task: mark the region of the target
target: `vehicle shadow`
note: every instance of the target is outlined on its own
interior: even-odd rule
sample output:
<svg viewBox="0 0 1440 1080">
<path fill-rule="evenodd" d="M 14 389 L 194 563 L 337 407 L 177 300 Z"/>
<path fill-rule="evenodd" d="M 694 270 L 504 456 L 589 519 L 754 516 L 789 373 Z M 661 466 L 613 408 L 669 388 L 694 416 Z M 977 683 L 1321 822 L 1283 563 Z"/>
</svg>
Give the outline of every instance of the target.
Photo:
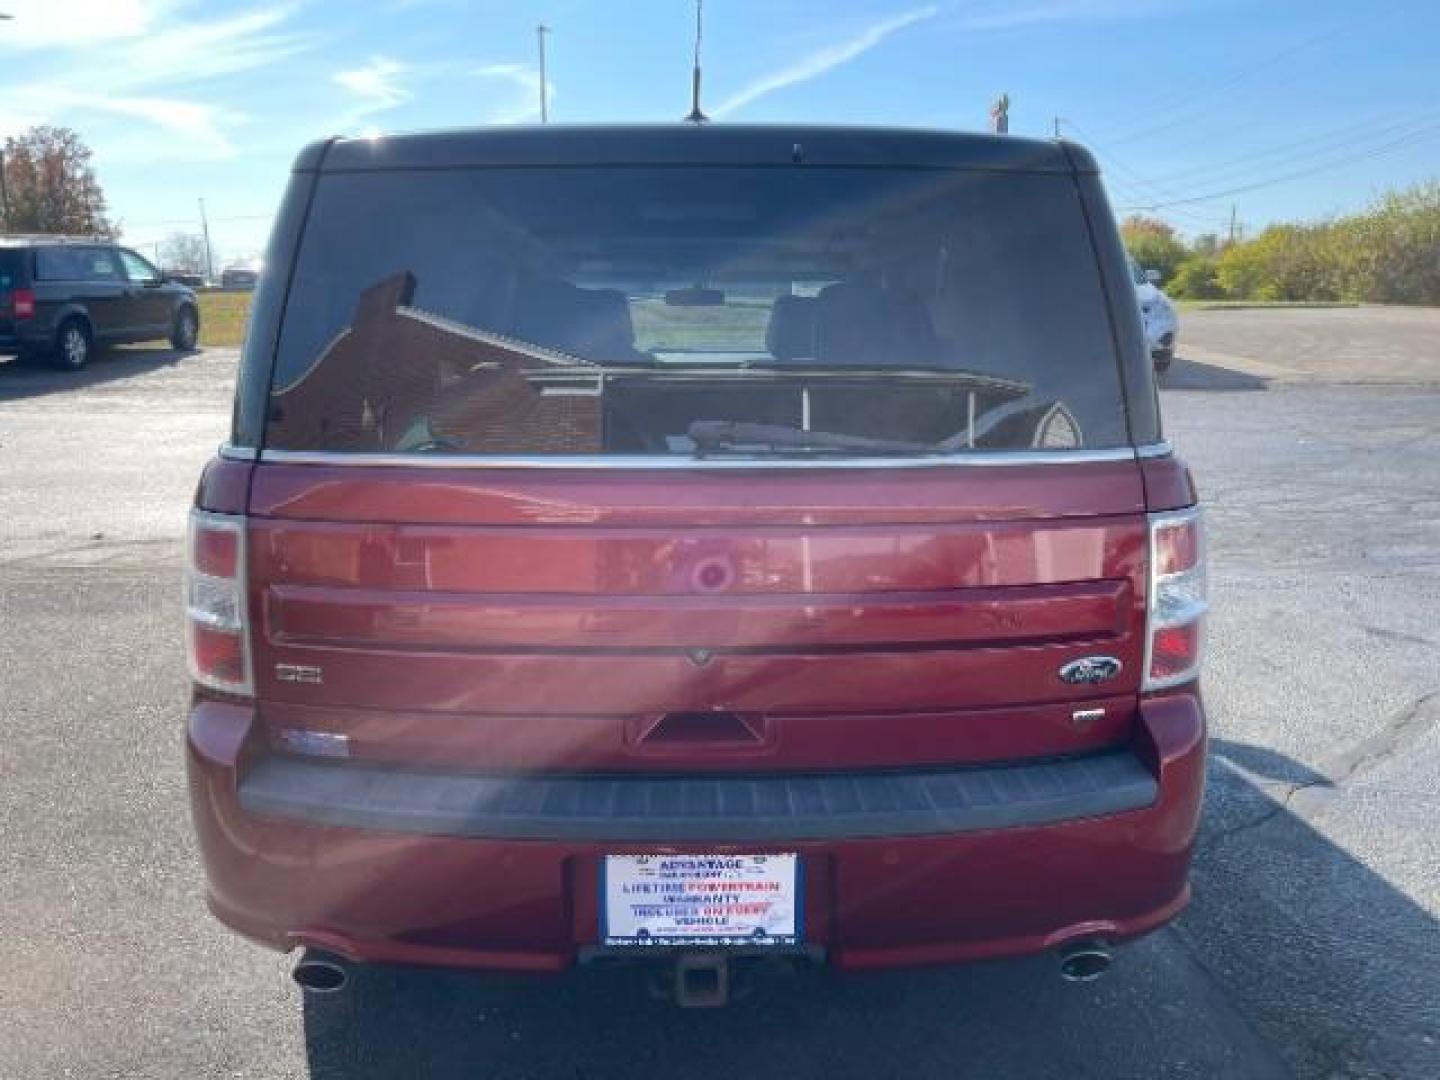
<svg viewBox="0 0 1440 1080">
<path fill-rule="evenodd" d="M 1268 389 L 1269 379 L 1227 368 L 1177 356 L 1168 370 L 1157 375 L 1161 390 L 1188 390 L 1226 392 L 1231 391 L 1254 391 Z"/>
<path fill-rule="evenodd" d="M 1440 920 L 1410 896 L 1344 848 L 1345 830 L 1365 814 L 1356 804 L 1368 797 L 1270 748 L 1212 738 L 1207 809 L 1192 873 L 1195 901 L 1178 926 L 1178 933 L 1300 1077 L 1379 1076 L 1425 1080 L 1440 1073 Z M 1328 812 L 1351 800 L 1344 815 Z"/>
<path fill-rule="evenodd" d="M 855 976 L 813 971 L 759 980 L 749 995 L 721 1010 L 682 1010 L 650 993 L 650 975 L 639 969 L 579 969 L 558 979 L 527 979 L 382 968 L 361 969 L 338 995 L 305 995 L 304 1026 L 312 1077 L 629 1077 L 671 1074 L 695 1078 L 850 1076 L 1154 1077 L 1363 1075 L 1376 1060 L 1390 1067 L 1374 1075 L 1434 1077 L 1440 1022 L 1432 1008 L 1440 993 L 1435 963 L 1396 968 L 1392 957 L 1436 954 L 1437 923 L 1424 909 L 1286 808 L 1285 791 L 1326 786 L 1327 779 L 1274 751 L 1216 739 L 1213 746 L 1209 807 L 1195 866 L 1193 905 L 1178 924 L 1120 950 L 1113 973 L 1091 985 L 1064 984 L 1050 956 L 959 967 Z"/>
<path fill-rule="evenodd" d="M 24 363 L 14 357 L 0 357 L 0 401 L 26 399 L 55 393 L 72 392 L 145 375 L 157 370 L 171 366 L 200 353 L 199 349 L 184 351 L 157 344 L 113 348 L 102 351 L 79 372 L 63 371 L 48 366 L 42 361 Z"/>
</svg>

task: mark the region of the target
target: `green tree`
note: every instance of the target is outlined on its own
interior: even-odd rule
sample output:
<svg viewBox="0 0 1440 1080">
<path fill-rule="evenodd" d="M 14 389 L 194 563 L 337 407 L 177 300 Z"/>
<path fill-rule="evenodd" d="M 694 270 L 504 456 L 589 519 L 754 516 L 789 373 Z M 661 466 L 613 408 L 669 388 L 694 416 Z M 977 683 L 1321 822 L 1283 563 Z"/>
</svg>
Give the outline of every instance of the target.
<svg viewBox="0 0 1440 1080">
<path fill-rule="evenodd" d="M 1214 233 L 1206 233 L 1195 236 L 1190 246 L 1193 254 L 1212 259 L 1218 255 L 1223 246 L 1218 235 Z"/>
<path fill-rule="evenodd" d="M 1350 263 L 1347 284 L 1351 292 L 1360 294 L 1357 298 L 1375 302 L 1409 304 L 1440 304 L 1440 181 L 1433 181 L 1387 196 L 1354 223 L 1352 235 L 1362 254 Z"/>
<path fill-rule="evenodd" d="M 1271 258 L 1269 231 L 1249 241 L 1229 246 L 1217 260 L 1217 279 L 1228 297 L 1235 299 L 1272 300 L 1279 299 L 1270 275 Z"/>
<path fill-rule="evenodd" d="M 1178 298 L 1201 300 L 1224 298 L 1225 292 L 1218 279 L 1216 259 L 1200 254 L 1191 256 L 1181 263 L 1169 284 L 1169 293 Z"/>
<path fill-rule="evenodd" d="M 202 236 L 196 233 L 174 232 L 159 244 L 158 257 L 165 270 L 180 273 L 203 275 L 208 275 L 206 245 Z"/>
<path fill-rule="evenodd" d="M 1162 283 L 1168 282 L 1189 253 L 1177 236 L 1172 226 L 1162 220 L 1138 215 L 1134 215 L 1125 219 L 1120 226 L 1122 239 L 1129 253 L 1142 268 L 1158 271 Z"/>
<path fill-rule="evenodd" d="M 1227 295 L 1240 299 L 1361 302 L 1440 305 L 1440 181 L 1433 181 L 1386 195 L 1364 211 L 1321 222 L 1272 225 L 1253 239 L 1225 247 L 1216 260 L 1216 277 Z"/>
<path fill-rule="evenodd" d="M 114 236 L 116 231 L 106 215 L 107 206 L 103 191 L 91 165 L 92 152 L 73 129 L 43 125 L 6 139 L 3 148 L 3 223 L 3 231 Z"/>
</svg>

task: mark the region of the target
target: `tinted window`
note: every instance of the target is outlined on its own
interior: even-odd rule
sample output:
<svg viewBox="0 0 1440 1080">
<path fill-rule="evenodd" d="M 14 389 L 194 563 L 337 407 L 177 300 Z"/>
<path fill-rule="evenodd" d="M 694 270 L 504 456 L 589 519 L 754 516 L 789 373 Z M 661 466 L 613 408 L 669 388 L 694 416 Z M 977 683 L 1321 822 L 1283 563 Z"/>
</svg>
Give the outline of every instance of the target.
<svg viewBox="0 0 1440 1080">
<path fill-rule="evenodd" d="M 608 168 L 331 174 L 319 180 L 281 330 L 267 436 L 271 447 L 300 450 L 483 453 L 870 454 L 1120 446 L 1128 442 L 1116 361 L 1095 261 L 1073 180 L 1059 175 L 843 168 Z"/>
<path fill-rule="evenodd" d="M 36 252 L 36 277 L 42 280 L 71 281 L 121 281 L 121 275 L 110 250 L 105 248 L 67 247 L 39 247 Z"/>
<path fill-rule="evenodd" d="M 122 249 L 117 252 L 124 266 L 126 276 L 133 282 L 140 282 L 155 281 L 159 279 L 158 271 L 147 261 L 132 252 Z"/>
</svg>

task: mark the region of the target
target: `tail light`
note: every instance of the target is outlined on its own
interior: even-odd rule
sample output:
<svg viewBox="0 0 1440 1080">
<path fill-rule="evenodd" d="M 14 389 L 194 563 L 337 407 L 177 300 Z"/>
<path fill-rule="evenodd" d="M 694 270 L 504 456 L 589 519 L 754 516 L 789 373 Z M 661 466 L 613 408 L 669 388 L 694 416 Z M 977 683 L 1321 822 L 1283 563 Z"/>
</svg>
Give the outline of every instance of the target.
<svg viewBox="0 0 1440 1080">
<path fill-rule="evenodd" d="M 36 305 L 35 293 L 29 289 L 15 289 L 11 295 L 11 307 L 13 318 L 17 320 L 25 320 L 35 317 Z"/>
<path fill-rule="evenodd" d="M 1149 582 L 1144 690 L 1156 690 L 1190 681 L 1198 675 L 1202 657 L 1204 617 L 1208 609 L 1203 521 L 1199 510 L 1194 508 L 1183 511 L 1152 514 L 1149 520 Z"/>
<path fill-rule="evenodd" d="M 253 694 L 245 590 L 245 538 L 243 517 L 193 510 L 190 517 L 186 567 L 186 630 L 190 672 L 196 684 L 231 694 L 247 696 Z"/>
</svg>

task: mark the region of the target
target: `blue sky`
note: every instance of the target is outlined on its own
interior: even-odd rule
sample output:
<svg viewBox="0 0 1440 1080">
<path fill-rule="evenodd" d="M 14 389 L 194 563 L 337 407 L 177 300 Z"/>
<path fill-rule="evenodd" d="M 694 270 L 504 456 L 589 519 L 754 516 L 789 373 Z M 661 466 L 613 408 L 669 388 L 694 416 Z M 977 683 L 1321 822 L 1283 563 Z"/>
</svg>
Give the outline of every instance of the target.
<svg viewBox="0 0 1440 1080">
<path fill-rule="evenodd" d="M 940 0 L 707 0 L 705 47 L 707 108 L 720 121 L 848 121 L 983 129 L 990 99 L 1010 94 L 1012 133 L 1046 135 L 1058 114 L 1068 135 L 1099 150 L 1117 206 L 1154 206 L 1188 234 L 1224 228 L 1233 201 L 1245 226 L 1343 212 L 1389 188 L 1440 176 L 1440 5 L 1433 0 Z M 198 198 L 205 198 L 218 248 L 233 258 L 261 250 L 290 160 L 301 144 L 327 134 L 524 122 L 538 119 L 535 24 L 549 23 L 552 120 L 673 121 L 687 109 L 693 7 L 690 0 L 376 0 L 367 4 L 303 0 L 245 4 L 206 0 L 0 0 L 14 21 L 0 22 L 0 135 L 40 121 L 72 125 L 95 148 L 97 170 L 128 241 L 142 247 L 196 223 Z"/>
</svg>

